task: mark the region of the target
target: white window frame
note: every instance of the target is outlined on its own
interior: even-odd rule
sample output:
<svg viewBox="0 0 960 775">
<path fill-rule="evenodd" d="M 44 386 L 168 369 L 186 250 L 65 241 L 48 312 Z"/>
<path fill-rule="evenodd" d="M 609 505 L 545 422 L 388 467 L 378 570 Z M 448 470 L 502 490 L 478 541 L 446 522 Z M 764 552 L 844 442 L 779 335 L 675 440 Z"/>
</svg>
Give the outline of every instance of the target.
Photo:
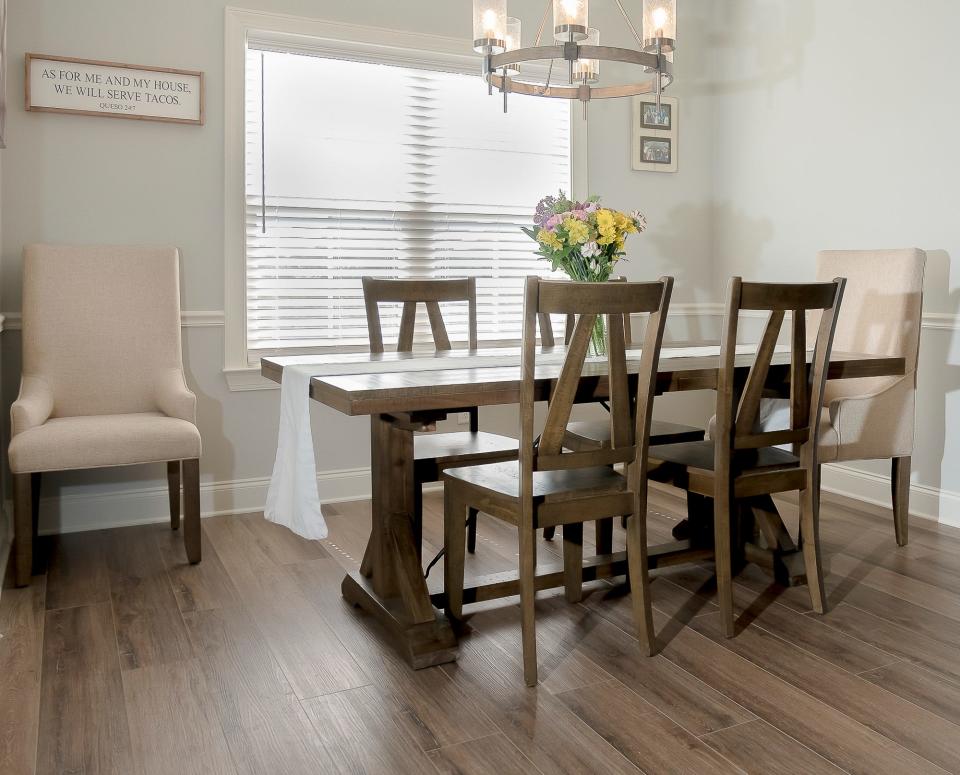
<svg viewBox="0 0 960 775">
<path fill-rule="evenodd" d="M 245 210 L 245 78 L 247 45 L 249 41 L 277 45 L 289 50 L 354 59 L 392 63 L 408 67 L 480 73 L 480 62 L 468 38 L 457 38 L 334 22 L 324 20 L 227 7 L 225 11 L 224 146 L 224 213 L 224 270 L 225 284 L 224 307 L 224 373 L 230 390 L 251 390 L 277 388 L 277 384 L 261 376 L 259 367 L 248 362 L 246 311 L 247 300 Z M 572 196 L 584 199 L 588 194 L 587 145 L 587 122 L 582 120 L 578 102 L 571 101 L 571 160 Z"/>
</svg>

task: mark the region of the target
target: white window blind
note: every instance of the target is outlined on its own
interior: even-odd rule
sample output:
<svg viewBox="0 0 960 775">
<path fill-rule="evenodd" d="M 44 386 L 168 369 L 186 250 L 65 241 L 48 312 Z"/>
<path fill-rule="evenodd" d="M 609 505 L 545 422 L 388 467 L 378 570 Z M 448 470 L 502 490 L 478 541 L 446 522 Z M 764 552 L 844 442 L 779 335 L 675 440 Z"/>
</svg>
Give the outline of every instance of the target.
<svg viewBox="0 0 960 775">
<path fill-rule="evenodd" d="M 476 276 L 478 293 L 478 330 L 481 341 L 514 340 L 520 338 L 523 278 L 530 274 L 549 274 L 549 264 L 535 256 L 534 244 L 519 228 L 530 224 L 536 202 L 545 194 L 570 189 L 570 112 L 565 100 L 514 98 L 505 116 L 478 76 L 251 48 L 247 56 L 246 99 L 246 199 L 247 349 L 251 361 L 269 351 L 368 346 L 360 277 L 439 278 Z M 466 304 L 449 304 L 443 311 L 452 342 L 466 342 Z M 380 305 L 385 342 L 396 342 L 400 310 Z M 418 335 L 430 339 L 422 309 L 418 316 Z"/>
</svg>

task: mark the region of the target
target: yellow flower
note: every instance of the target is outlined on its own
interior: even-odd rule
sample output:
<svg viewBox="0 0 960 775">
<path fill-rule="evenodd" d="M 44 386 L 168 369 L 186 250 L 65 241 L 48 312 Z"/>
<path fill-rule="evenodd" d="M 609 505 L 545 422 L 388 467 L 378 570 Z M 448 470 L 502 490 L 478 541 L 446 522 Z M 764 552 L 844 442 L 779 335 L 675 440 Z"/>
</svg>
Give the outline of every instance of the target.
<svg viewBox="0 0 960 775">
<path fill-rule="evenodd" d="M 559 250 L 563 247 L 562 243 L 554 233 L 546 229 L 540 229 L 537 235 L 537 241 L 542 244 L 555 250 Z"/>
<path fill-rule="evenodd" d="M 616 226 L 619 232 L 626 234 L 632 233 L 638 231 L 632 219 L 623 213 L 621 212 L 615 212 L 615 218 Z"/>
<path fill-rule="evenodd" d="M 615 227 L 615 218 L 614 214 L 611 210 L 604 208 L 597 209 L 596 215 L 597 225 L 599 230 L 604 231 L 609 230 Z"/>
<path fill-rule="evenodd" d="M 572 218 L 568 218 L 563 221 L 563 226 L 568 235 L 568 239 L 571 244 L 582 244 L 588 241 L 589 235 L 589 227 L 585 222 Z"/>
<path fill-rule="evenodd" d="M 600 208 L 596 214 L 597 224 L 599 235 L 597 242 L 601 245 L 611 245 L 617 238 L 616 220 L 613 212 L 604 208 Z"/>
</svg>

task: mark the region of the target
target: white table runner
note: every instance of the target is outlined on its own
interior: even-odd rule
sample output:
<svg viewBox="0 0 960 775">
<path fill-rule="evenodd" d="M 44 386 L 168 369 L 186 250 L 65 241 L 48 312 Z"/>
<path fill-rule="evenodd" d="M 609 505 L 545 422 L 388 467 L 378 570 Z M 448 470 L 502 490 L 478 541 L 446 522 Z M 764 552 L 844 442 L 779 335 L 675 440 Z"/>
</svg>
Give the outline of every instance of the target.
<svg viewBox="0 0 960 775">
<path fill-rule="evenodd" d="M 265 516 L 270 521 L 284 525 L 297 534 L 309 539 L 324 539 L 327 535 L 318 486 L 314 447 L 310 418 L 309 384 L 312 377 L 375 373 L 401 372 L 513 366 L 519 365 L 520 348 L 493 348 L 481 354 L 452 357 L 447 353 L 439 357 L 429 354 L 402 359 L 368 360 L 368 356 L 343 362 L 310 361 L 311 356 L 304 356 L 301 362 L 285 366 L 282 373 L 278 445 L 274 466 L 266 499 Z M 663 347 L 660 359 L 692 357 L 719 356 L 720 346 L 699 346 L 695 347 Z M 537 353 L 537 363 L 542 365 L 561 364 L 566 354 L 561 350 L 548 353 Z M 737 345 L 737 354 L 751 354 L 757 350 L 755 345 Z M 641 350 L 637 348 L 628 351 L 628 359 L 639 359 Z M 587 360 L 605 361 L 605 355 Z M 789 347 L 778 347 L 777 352 L 789 351 Z"/>
</svg>

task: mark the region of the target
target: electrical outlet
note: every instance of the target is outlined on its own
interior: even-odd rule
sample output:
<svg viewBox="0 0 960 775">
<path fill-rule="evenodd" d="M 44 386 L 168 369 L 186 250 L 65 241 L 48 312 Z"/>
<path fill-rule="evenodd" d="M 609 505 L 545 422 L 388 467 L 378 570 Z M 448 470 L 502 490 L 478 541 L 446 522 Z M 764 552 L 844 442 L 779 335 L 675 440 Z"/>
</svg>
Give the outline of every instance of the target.
<svg viewBox="0 0 960 775">
<path fill-rule="evenodd" d="M 465 425 L 469 424 L 470 416 L 468 412 L 460 412 L 457 416 L 457 421 L 459 425 Z"/>
</svg>

